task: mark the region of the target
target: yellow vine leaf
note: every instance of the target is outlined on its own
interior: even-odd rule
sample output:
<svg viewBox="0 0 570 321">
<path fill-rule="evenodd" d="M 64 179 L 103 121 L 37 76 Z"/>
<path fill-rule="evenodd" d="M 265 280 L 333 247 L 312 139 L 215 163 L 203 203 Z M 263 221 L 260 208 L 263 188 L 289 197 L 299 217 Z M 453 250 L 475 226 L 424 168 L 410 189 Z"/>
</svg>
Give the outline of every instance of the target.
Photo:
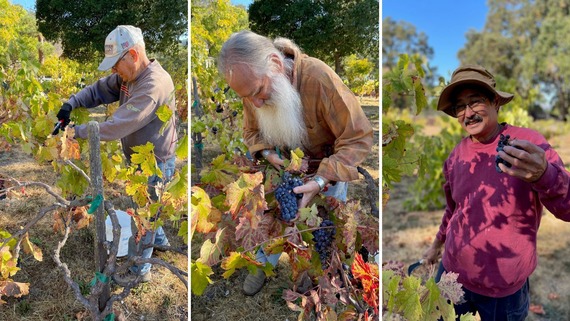
<svg viewBox="0 0 570 321">
<path fill-rule="evenodd" d="M 2 278 L 6 279 L 14 275 L 16 272 L 20 270 L 17 266 L 17 262 L 13 257 L 8 246 L 3 246 L 5 247 L 0 248 L 0 274 Z"/>
<path fill-rule="evenodd" d="M 195 231 L 202 233 L 207 233 L 215 231 L 218 223 L 221 221 L 221 212 L 217 208 L 213 206 L 209 197 L 204 190 L 197 186 L 193 186 L 191 189 L 192 194 L 191 199 L 192 204 L 191 209 L 191 240 Z"/>
<path fill-rule="evenodd" d="M 43 255 L 41 249 L 36 246 L 29 240 L 29 236 L 27 232 L 23 237 L 22 241 L 24 253 L 30 254 L 30 252 L 37 261 L 42 261 L 43 259 Z"/>
</svg>

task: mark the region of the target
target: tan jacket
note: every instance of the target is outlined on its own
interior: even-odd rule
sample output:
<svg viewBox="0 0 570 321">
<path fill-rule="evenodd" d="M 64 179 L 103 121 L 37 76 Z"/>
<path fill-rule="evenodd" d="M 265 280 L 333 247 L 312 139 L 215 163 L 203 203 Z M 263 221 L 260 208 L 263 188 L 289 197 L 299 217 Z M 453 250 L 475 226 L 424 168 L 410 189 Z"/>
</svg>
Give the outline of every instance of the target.
<svg viewBox="0 0 570 321">
<path fill-rule="evenodd" d="M 303 106 L 304 120 L 307 128 L 309 144 L 303 147 L 304 154 L 312 159 L 322 159 L 316 173 L 332 181 L 349 181 L 358 179 L 358 172 L 356 168 L 365 158 L 370 151 L 373 143 L 373 130 L 356 97 L 333 70 L 323 62 L 317 59 L 302 55 L 299 60 L 296 56 L 293 77 L 293 84 L 300 93 Z M 264 149 L 270 149 L 275 147 L 264 143 L 261 139 L 253 106 L 249 100 L 244 99 L 244 140 L 252 156 Z"/>
</svg>

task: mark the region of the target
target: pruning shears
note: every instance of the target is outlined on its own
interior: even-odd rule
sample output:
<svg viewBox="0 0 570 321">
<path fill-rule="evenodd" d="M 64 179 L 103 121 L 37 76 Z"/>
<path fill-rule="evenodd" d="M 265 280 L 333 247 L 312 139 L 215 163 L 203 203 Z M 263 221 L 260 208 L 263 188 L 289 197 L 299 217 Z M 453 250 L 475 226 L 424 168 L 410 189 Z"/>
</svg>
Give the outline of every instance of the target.
<svg viewBox="0 0 570 321">
<path fill-rule="evenodd" d="M 61 128 L 63 131 L 64 125 L 64 120 L 62 119 L 63 120 L 59 120 L 55 125 L 53 130 L 52 135 L 54 135 L 54 136 L 58 134 Z"/>
<path fill-rule="evenodd" d="M 420 259 L 420 260 L 412 264 L 408 267 L 408 275 L 411 275 L 412 272 L 426 261 L 424 259 Z"/>
</svg>

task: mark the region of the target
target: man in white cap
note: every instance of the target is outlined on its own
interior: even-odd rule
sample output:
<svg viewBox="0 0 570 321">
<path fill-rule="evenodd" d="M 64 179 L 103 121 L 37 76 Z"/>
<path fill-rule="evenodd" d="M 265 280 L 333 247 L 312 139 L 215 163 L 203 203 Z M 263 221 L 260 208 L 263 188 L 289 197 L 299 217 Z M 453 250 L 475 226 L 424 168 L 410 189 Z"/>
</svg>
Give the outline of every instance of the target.
<svg viewBox="0 0 570 321">
<path fill-rule="evenodd" d="M 500 107 L 510 102 L 514 95 L 496 89 L 494 76 L 482 66 L 467 65 L 459 68 L 453 73 L 450 84 L 443 89 L 438 102 L 438 109 L 457 119 L 467 134 L 452 151 L 442 167 L 445 178 L 444 190 L 447 203 L 440 227 L 435 239 L 423 256 L 427 262 L 435 263 L 443 247 L 444 251 L 437 278 L 445 271 L 459 274 L 457 281 L 463 285 L 465 302 L 455 306 L 455 313 L 459 315 L 478 312 L 482 320 L 524 320 L 528 313 L 530 300 L 529 277 L 537 266 L 537 234 L 544 207 L 561 220 L 570 221 L 570 174 L 565 168 L 561 158 L 541 134 L 533 130 L 498 122 L 498 114 Z"/>
<path fill-rule="evenodd" d="M 175 109 L 174 85 L 171 77 L 156 60 L 147 58 L 141 28 L 121 24 L 109 34 L 105 41 L 105 57 L 98 69 L 102 71 L 112 69 L 112 74 L 97 81 L 71 96 L 58 112 L 57 117 L 63 128 L 70 122 L 70 114 L 73 109 L 81 107 L 91 108 L 119 101 L 120 106 L 109 120 L 99 123 L 100 139 L 104 141 L 121 140 L 122 148 L 128 162 L 133 152 L 132 147 L 152 143 L 157 163 L 163 174 L 164 178 L 153 176 L 148 179 L 149 191 L 152 197 L 157 199 L 157 193 L 153 187 L 162 180 L 163 184 L 173 176 L 175 165 L 175 147 L 177 139 L 174 116 L 167 123 L 162 134 L 160 130 L 164 123 L 157 117 L 156 112 L 160 106 L 167 105 L 174 113 Z M 155 245 L 170 245 L 163 230 L 160 226 L 154 233 L 147 233 L 142 244 L 151 244 L 153 236 Z M 151 264 L 131 267 L 132 277 L 142 274 L 144 282 L 149 280 Z M 87 128 L 84 124 L 75 126 L 75 138 L 88 138 Z M 143 250 L 143 257 L 151 258 L 153 247 Z"/>
</svg>

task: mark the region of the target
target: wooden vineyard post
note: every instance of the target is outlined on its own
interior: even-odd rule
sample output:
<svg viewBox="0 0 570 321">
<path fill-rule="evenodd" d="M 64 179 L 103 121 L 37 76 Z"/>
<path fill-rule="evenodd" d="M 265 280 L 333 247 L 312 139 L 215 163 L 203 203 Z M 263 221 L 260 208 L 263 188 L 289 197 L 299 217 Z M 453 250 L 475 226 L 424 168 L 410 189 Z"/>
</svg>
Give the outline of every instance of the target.
<svg viewBox="0 0 570 321">
<path fill-rule="evenodd" d="M 92 194 L 93 200 L 103 197 L 103 184 L 102 165 L 100 149 L 99 123 L 91 120 L 88 124 L 89 154 L 90 164 L 90 176 L 92 184 Z M 101 204 L 94 213 L 96 226 L 95 249 L 95 260 L 97 271 L 103 273 L 108 256 L 106 249 L 104 247 L 106 233 L 105 220 L 105 212 L 102 199 Z M 99 310 L 103 311 L 110 298 L 110 285 L 108 281 L 104 286 L 103 290 L 99 298 Z"/>
</svg>

